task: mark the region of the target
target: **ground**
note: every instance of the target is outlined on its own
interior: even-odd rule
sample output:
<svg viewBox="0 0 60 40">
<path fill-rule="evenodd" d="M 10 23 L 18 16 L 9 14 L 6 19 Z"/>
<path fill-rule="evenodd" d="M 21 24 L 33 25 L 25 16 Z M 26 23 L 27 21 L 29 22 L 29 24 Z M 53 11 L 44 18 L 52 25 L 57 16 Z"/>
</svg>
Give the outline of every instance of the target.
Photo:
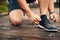
<svg viewBox="0 0 60 40">
<path fill-rule="evenodd" d="M 54 25 L 58 28 L 58 32 L 47 32 L 40 28 L 36 25 L 32 24 L 28 19 L 27 16 L 24 16 L 23 24 L 22 22 L 20 26 L 15 26 L 11 25 L 10 20 L 9 22 L 8 16 L 3 16 L 1 17 L 0 18 L 0 40 L 60 40 L 60 21 L 58 22 L 52 22 L 50 23 Z M 39 15 L 39 9 L 37 8 L 32 8 L 32 11 Z M 55 8 L 55 13 L 59 13 L 59 8 Z M 48 18 L 49 18 L 49 17 L 48 16 Z"/>
</svg>

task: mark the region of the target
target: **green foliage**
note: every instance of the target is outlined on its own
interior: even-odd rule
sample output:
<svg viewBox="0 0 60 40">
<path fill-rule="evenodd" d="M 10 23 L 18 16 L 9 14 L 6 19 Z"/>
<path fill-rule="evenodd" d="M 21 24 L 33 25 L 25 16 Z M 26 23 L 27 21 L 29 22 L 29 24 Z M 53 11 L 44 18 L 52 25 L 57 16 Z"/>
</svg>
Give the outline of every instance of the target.
<svg viewBox="0 0 60 40">
<path fill-rule="evenodd" d="M 6 1 L 2 0 L 0 0 L 0 13 L 7 12 L 8 11 L 8 7 L 7 6 Z"/>
</svg>

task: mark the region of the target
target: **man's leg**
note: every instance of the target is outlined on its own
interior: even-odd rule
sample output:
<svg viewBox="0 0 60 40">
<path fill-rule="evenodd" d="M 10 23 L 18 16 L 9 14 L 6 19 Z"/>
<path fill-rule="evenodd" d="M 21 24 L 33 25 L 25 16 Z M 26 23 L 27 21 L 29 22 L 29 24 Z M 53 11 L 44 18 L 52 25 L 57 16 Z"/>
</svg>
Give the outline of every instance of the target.
<svg viewBox="0 0 60 40">
<path fill-rule="evenodd" d="M 48 9 L 49 9 L 50 17 L 54 22 L 55 20 L 55 22 L 59 20 L 59 18 L 57 14 L 55 13 L 54 8 L 54 0 L 49 0 L 49 4 Z"/>
<path fill-rule="evenodd" d="M 40 15 L 46 15 L 48 10 L 49 0 L 38 0 L 40 8 Z"/>
<path fill-rule="evenodd" d="M 41 20 L 39 24 L 44 27 L 42 28 L 47 31 L 57 31 L 56 27 L 53 25 L 51 25 L 46 15 L 48 11 L 49 1 L 50 0 L 39 0 L 40 10 L 40 15 L 42 22 Z"/>
<path fill-rule="evenodd" d="M 17 25 L 21 23 L 23 19 L 23 13 L 21 9 L 15 9 L 17 10 L 12 10 L 9 14 L 9 16 L 10 20 L 13 25 Z"/>
<path fill-rule="evenodd" d="M 8 0 L 9 4 L 8 3 L 9 9 L 9 18 L 10 20 L 13 25 L 18 25 L 22 22 L 23 18 L 23 12 L 21 8 L 21 6 L 20 8 L 16 0 Z"/>
<path fill-rule="evenodd" d="M 48 9 L 49 7 L 49 12 L 54 12 L 54 0 L 49 0 L 49 4 Z"/>
</svg>

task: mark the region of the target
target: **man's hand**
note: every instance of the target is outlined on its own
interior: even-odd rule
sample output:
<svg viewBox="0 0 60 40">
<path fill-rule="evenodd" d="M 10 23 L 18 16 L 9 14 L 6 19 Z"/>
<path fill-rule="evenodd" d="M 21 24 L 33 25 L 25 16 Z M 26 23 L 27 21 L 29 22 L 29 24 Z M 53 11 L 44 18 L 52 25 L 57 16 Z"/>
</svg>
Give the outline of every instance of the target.
<svg viewBox="0 0 60 40">
<path fill-rule="evenodd" d="M 40 17 L 36 14 L 32 13 L 30 14 L 32 15 L 28 16 L 30 20 L 31 22 L 32 20 L 32 23 L 36 24 L 40 23 L 38 22 L 41 21 Z"/>
<path fill-rule="evenodd" d="M 56 14 L 52 13 L 51 15 L 50 13 L 50 17 L 52 21 L 57 22 L 59 20 L 59 16 Z"/>
</svg>

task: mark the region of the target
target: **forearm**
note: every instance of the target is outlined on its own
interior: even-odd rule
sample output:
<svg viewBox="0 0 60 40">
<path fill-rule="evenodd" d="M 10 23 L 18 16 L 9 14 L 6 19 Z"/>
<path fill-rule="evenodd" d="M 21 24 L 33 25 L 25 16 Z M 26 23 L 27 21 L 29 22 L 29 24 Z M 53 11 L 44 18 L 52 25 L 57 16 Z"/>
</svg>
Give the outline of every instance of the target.
<svg viewBox="0 0 60 40">
<path fill-rule="evenodd" d="M 26 1 L 27 0 L 17 0 L 17 1 L 22 8 L 26 13 L 28 16 L 32 13 L 32 12 L 29 7 Z"/>
</svg>

